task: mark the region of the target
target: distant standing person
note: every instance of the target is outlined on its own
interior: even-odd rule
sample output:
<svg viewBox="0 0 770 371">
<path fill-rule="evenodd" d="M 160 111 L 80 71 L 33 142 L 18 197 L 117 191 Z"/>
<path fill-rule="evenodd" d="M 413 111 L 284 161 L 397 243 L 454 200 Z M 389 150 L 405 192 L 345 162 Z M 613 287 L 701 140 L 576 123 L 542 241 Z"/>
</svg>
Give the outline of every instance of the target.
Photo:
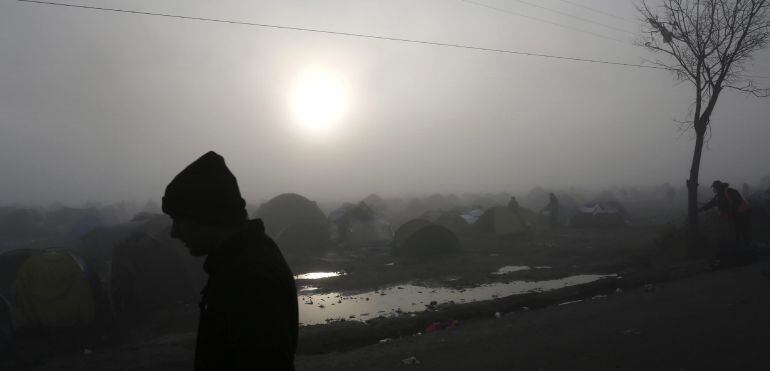
<svg viewBox="0 0 770 371">
<path fill-rule="evenodd" d="M 549 215 L 549 222 L 552 229 L 558 227 L 559 202 L 557 197 L 553 193 L 549 193 L 549 203 L 541 210 L 541 214 L 544 211 L 548 211 Z"/>
<path fill-rule="evenodd" d="M 195 370 L 293 370 L 298 328 L 298 309 L 295 283 L 290 269 L 274 241 L 267 236 L 261 219 L 248 220 L 244 201 L 241 196 L 236 179 L 227 167 L 223 158 L 214 152 L 208 152 L 188 166 L 174 178 L 166 189 L 161 209 L 173 219 L 171 236 L 182 241 L 193 256 L 207 256 L 203 267 L 209 276 L 200 304 L 200 315 L 195 354 Z"/>
<path fill-rule="evenodd" d="M 515 212 L 518 213 L 520 206 L 515 197 L 512 196 L 509 201 L 507 206 L 510 210 Z"/>
<path fill-rule="evenodd" d="M 731 233 L 734 239 L 737 243 L 742 244 L 746 247 L 750 246 L 751 242 L 751 233 L 750 218 L 751 210 L 748 204 L 737 190 L 730 188 L 728 183 L 715 180 L 712 184 L 712 189 L 714 193 L 713 199 L 701 207 L 698 211 L 705 211 L 715 207 L 719 208 L 720 216 L 729 223 Z"/>
</svg>

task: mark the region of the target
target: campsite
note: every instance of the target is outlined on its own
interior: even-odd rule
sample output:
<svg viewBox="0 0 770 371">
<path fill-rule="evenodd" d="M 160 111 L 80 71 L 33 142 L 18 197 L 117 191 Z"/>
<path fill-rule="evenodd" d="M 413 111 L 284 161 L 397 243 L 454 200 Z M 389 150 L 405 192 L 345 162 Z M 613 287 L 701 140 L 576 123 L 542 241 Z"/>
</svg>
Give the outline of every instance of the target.
<svg viewBox="0 0 770 371">
<path fill-rule="evenodd" d="M 556 191 L 566 202 L 561 214 L 566 223 L 556 228 L 549 226 L 547 212 L 538 211 L 540 187 L 518 197 L 523 203 L 514 211 L 506 204 L 511 194 L 447 196 L 438 195 L 401 199 L 371 195 L 360 201 L 321 208 L 318 203 L 298 194 L 281 194 L 252 208 L 279 242 L 296 278 L 300 311 L 299 359 L 375 345 L 386 339 L 408 338 L 425 332 L 429 324 L 450 319 L 460 323 L 600 297 L 707 274 L 720 248 L 715 242 L 694 258 L 687 255 L 677 217 L 655 186 L 649 189 L 613 189 L 591 195 Z M 73 369 L 85 364 L 97 369 L 116 369 L 108 355 L 149 357 L 146 367 L 167 362 L 176 369 L 186 369 L 190 361 L 178 359 L 190 353 L 197 318 L 197 294 L 206 282 L 201 259 L 189 256 L 179 242 L 169 237 L 171 220 L 165 215 L 142 211 L 122 222 L 94 226 L 77 240 L 66 239 L 73 227 L 57 227 L 44 234 L 57 241 L 70 241 L 59 249 L 20 248 L 0 253 L 3 276 L 4 347 L 12 365 L 33 369 Z M 717 242 L 721 233 L 716 215 L 710 214 L 713 238 Z M 767 235 L 765 216 L 755 219 L 757 232 Z M 28 228 L 46 230 L 45 214 L 39 224 Z M 486 208 L 475 201 L 488 198 L 493 204 Z M 768 239 L 761 239 L 760 252 L 765 251 Z M 30 247 L 40 243 L 39 239 L 28 239 Z M 759 192 L 751 198 L 759 201 L 765 192 Z"/>
<path fill-rule="evenodd" d="M 17 0 L 0 2 L 0 371 L 301 370 L 769 370 L 770 366 L 770 161 L 770 0 L 392 0 L 388 1 L 234 0 Z"/>
</svg>

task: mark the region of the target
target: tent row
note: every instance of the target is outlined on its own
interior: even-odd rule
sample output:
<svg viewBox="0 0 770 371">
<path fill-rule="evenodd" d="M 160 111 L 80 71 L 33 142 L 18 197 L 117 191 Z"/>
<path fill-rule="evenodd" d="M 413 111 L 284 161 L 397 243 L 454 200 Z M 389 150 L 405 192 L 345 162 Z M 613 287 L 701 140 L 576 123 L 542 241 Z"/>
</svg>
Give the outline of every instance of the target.
<svg viewBox="0 0 770 371">
<path fill-rule="evenodd" d="M 126 203 L 122 202 L 111 205 L 82 207 L 78 208 L 58 206 L 46 209 L 31 207 L 8 206 L 0 207 L 0 246 L 19 246 L 42 240 L 60 243 L 76 241 L 92 231 L 101 227 L 116 225 L 128 221 L 132 215 L 136 214 L 137 207 Z M 151 212 L 160 212 L 159 207 L 151 201 L 141 210 Z"/>
<path fill-rule="evenodd" d="M 403 242 L 388 219 L 377 209 L 383 209 L 382 200 L 370 195 L 366 200 L 378 206 L 372 207 L 366 201 L 344 204 L 326 215 L 317 203 L 297 194 L 290 193 L 280 195 L 261 205 L 254 215 L 264 221 L 268 233 L 274 238 L 285 254 L 289 256 L 318 256 L 335 246 L 343 248 L 399 247 Z M 424 211 L 419 217 L 404 222 L 399 229 L 411 228 L 420 223 L 413 220 L 421 220 L 443 228 L 462 238 L 489 235 L 502 237 L 526 233 L 539 223 L 543 223 L 548 218 L 524 207 L 491 206 L 485 209 L 478 207 L 455 207 L 449 211 L 437 210 Z M 560 224 L 578 227 L 606 227 L 624 225 L 628 217 L 628 213 L 619 202 L 611 201 L 590 203 L 579 206 L 576 201 L 568 196 L 561 196 Z"/>
<path fill-rule="evenodd" d="M 96 331 L 116 326 L 126 328 L 149 317 L 154 311 L 178 306 L 185 303 L 196 303 L 205 278 L 199 261 L 191 256 L 181 244 L 169 237 L 170 218 L 154 214 L 141 216 L 129 223 L 96 229 L 84 236 L 79 246 L 71 249 L 15 249 L 0 254 L 0 347 L 7 347 L 13 334 L 29 332 L 73 331 L 82 332 Z"/>
</svg>

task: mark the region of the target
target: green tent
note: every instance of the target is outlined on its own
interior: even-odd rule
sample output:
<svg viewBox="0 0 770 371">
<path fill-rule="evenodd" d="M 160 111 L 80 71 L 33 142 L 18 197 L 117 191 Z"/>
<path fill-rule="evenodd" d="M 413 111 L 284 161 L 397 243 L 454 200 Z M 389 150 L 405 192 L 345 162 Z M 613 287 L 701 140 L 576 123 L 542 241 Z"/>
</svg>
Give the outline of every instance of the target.
<svg viewBox="0 0 770 371">
<path fill-rule="evenodd" d="M 96 308 L 92 287 L 81 264 L 69 253 L 61 251 L 48 251 L 30 256 L 19 268 L 12 286 L 10 299 L 15 310 L 12 316 L 14 328 L 27 327 L 67 327 L 93 324 L 95 320 Z"/>
<path fill-rule="evenodd" d="M 413 219 L 401 225 L 396 231 L 394 235 L 393 244 L 396 246 L 401 245 L 413 234 L 420 229 L 426 226 L 434 225 L 430 221 L 423 219 Z"/>
<path fill-rule="evenodd" d="M 499 206 L 490 208 L 486 211 L 475 225 L 484 233 L 490 233 L 500 237 L 515 235 L 527 232 L 534 221 L 536 217 L 535 213 L 528 209 L 520 207 L 515 211 L 508 207 Z"/>
<path fill-rule="evenodd" d="M 39 250 L 33 249 L 16 249 L 0 253 L 0 295 L 9 296 L 12 284 L 16 278 L 19 269 L 28 258 L 43 251 Z"/>
</svg>

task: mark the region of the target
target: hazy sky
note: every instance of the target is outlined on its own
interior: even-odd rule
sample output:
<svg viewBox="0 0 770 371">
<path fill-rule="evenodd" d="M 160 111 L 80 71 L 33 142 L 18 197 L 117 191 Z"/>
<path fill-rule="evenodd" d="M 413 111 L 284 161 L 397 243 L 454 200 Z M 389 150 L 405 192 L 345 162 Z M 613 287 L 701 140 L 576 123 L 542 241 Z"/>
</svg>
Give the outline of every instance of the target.
<svg viewBox="0 0 770 371">
<path fill-rule="evenodd" d="M 687 84 L 676 85 L 667 72 L 377 40 L 39 5 L 2 0 L 0 10 L 0 204 L 158 199 L 173 175 L 209 149 L 222 154 L 238 178 L 243 195 L 254 201 L 292 190 L 316 199 L 358 197 L 374 192 L 385 194 L 481 191 L 520 191 L 535 186 L 649 185 L 666 181 L 682 185 L 688 173 L 693 144 L 690 133 L 681 134 L 673 120 L 686 118 L 692 95 Z M 566 56 L 638 63 L 648 54 L 630 44 L 641 26 L 587 10 L 559 0 L 528 0 L 547 7 L 630 31 L 626 33 L 550 12 L 512 0 L 473 0 L 619 40 L 610 40 L 456 0 L 283 0 L 279 1 L 103 0 L 70 3 L 414 39 Z M 770 173 L 770 101 L 731 93 L 722 96 L 713 119 L 713 135 L 704 154 L 701 183 L 708 184 L 716 176 L 736 185 Z M 633 2 L 617 0 L 571 0 L 627 18 L 635 18 Z M 300 114 L 313 109 L 313 99 L 332 111 L 326 128 Z M 770 51 L 756 57 L 752 74 L 770 75 Z"/>
</svg>

